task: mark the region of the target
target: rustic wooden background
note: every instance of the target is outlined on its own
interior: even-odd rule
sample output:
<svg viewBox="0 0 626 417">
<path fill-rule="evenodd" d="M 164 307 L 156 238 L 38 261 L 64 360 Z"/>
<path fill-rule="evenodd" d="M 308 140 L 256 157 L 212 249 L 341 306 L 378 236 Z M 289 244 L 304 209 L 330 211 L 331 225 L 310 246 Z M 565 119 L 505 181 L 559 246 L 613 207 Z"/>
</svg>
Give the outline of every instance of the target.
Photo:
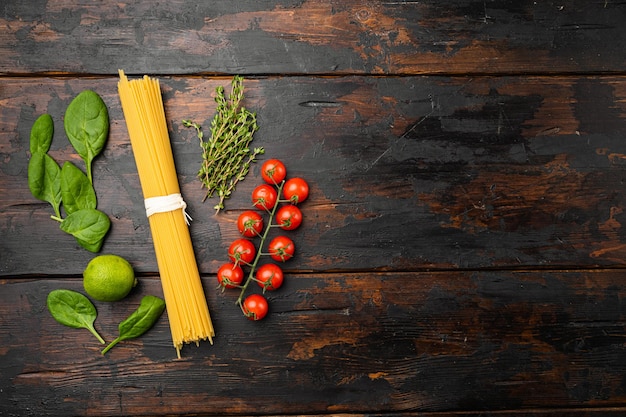
<svg viewBox="0 0 626 417">
<path fill-rule="evenodd" d="M 0 416 L 268 415 L 579 416 L 624 415 L 626 411 L 626 232 L 621 226 L 626 220 L 626 3 L 617 1 L 329 1 L 104 1 L 4 0 L 0 10 Z M 62 114 L 73 97 L 87 87 L 101 94 L 111 114 L 110 142 L 93 167 L 100 207 L 114 222 L 102 251 L 127 257 L 140 276 L 140 286 L 122 303 L 98 303 L 98 328 L 108 340 L 144 294 L 162 294 L 137 174 L 116 89 L 118 68 L 133 76 L 150 75 L 160 79 L 179 178 L 193 220 L 191 233 L 217 335 L 214 345 L 186 346 L 176 360 L 166 316 L 142 338 L 121 344 L 102 358 L 99 343 L 87 332 L 62 327 L 50 317 L 44 304 L 49 291 L 60 287 L 82 291 L 81 272 L 94 255 L 81 249 L 50 220 L 50 207 L 32 197 L 27 185 L 28 137 L 33 121 L 45 111 L 54 117 L 56 133 L 51 154 L 59 161 L 76 158 L 63 135 Z M 246 106 L 257 112 L 260 126 L 254 143 L 267 149 L 263 158 L 282 158 L 292 176 L 303 176 L 311 185 L 311 197 L 302 207 L 306 221 L 292 236 L 299 249 L 287 268 L 286 286 L 271 296 L 270 317 L 257 324 L 244 319 L 234 304 L 235 295 L 215 291 L 215 273 L 236 233 L 235 219 L 249 204 L 249 193 L 261 181 L 257 165 L 237 190 L 224 212 L 215 217 L 195 177 L 201 155 L 194 132 L 181 126 L 182 118 L 208 125 L 214 113 L 213 90 L 236 74 L 245 76 Z"/>
</svg>

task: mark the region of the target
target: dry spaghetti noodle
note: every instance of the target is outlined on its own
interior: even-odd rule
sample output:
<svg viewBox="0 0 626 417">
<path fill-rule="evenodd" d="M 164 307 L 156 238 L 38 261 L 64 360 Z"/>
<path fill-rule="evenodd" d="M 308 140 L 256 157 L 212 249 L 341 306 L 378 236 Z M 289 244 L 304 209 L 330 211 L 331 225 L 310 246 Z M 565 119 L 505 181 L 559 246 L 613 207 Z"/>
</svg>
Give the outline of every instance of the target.
<svg viewBox="0 0 626 417">
<path fill-rule="evenodd" d="M 168 314 L 173 343 L 179 357 L 183 344 L 208 339 L 212 344 L 212 337 L 215 335 L 200 278 L 187 223 L 186 205 L 181 196 L 166 122 L 160 86 L 158 80 L 145 76 L 141 79 L 129 81 L 123 71 L 119 70 L 120 80 L 118 84 L 118 90 L 144 197 Z"/>
</svg>

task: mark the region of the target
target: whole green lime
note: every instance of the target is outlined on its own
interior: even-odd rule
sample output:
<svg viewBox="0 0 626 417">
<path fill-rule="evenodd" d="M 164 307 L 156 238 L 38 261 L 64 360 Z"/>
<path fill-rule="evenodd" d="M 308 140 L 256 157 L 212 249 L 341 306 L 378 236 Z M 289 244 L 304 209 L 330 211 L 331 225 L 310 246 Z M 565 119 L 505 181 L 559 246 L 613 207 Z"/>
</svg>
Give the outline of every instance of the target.
<svg viewBox="0 0 626 417">
<path fill-rule="evenodd" d="M 137 283 L 133 269 L 129 262 L 118 255 L 106 254 L 97 256 L 90 261 L 83 273 L 83 285 L 85 290 L 89 296 L 98 301 L 118 301 L 126 297 Z"/>
</svg>

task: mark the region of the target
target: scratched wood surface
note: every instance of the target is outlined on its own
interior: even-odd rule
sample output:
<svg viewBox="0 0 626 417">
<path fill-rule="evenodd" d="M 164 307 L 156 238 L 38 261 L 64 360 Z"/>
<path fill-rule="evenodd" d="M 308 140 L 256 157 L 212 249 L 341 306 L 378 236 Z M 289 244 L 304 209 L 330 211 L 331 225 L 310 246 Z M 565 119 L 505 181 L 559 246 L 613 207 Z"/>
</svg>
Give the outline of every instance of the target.
<svg viewBox="0 0 626 417">
<path fill-rule="evenodd" d="M 251 1 L 87 2 L 10 0 L 0 5 L 0 261 L 0 416 L 268 415 L 413 415 L 596 416 L 626 414 L 625 266 L 626 90 L 626 4 L 614 1 L 531 2 L 463 1 L 448 2 L 322 1 Z M 185 346 L 180 360 L 175 359 L 166 314 L 144 337 L 121 344 L 102 358 L 98 342 L 88 332 L 62 327 L 53 320 L 44 305 L 48 292 L 59 287 L 82 291 L 81 273 L 92 256 L 57 228 L 48 206 L 31 197 L 27 182 L 28 140 L 31 125 L 42 112 L 53 115 L 56 133 L 50 154 L 58 161 L 77 160 L 63 133 L 63 111 L 78 92 L 91 88 L 103 97 L 112 119 L 109 143 L 93 167 L 99 206 L 113 221 L 103 252 L 120 254 L 133 263 L 141 284 L 122 303 L 98 303 L 97 327 L 108 340 L 144 294 L 162 294 L 136 170 L 116 89 L 118 67 L 133 75 L 148 74 L 160 78 L 179 179 L 192 218 L 191 234 L 217 335 L 214 345 Z M 292 234 L 298 253 L 286 266 L 286 285 L 270 297 L 270 317 L 257 324 L 244 319 L 234 303 L 235 294 L 216 291 L 215 275 L 236 232 L 236 216 L 250 205 L 249 193 L 261 181 L 257 165 L 216 217 L 195 176 L 201 156 L 194 132 L 181 126 L 182 118 L 208 125 L 214 113 L 214 88 L 228 84 L 233 74 L 245 75 L 246 105 L 258 114 L 260 128 L 254 140 L 270 156 L 284 160 L 291 175 L 303 176 L 311 185 L 311 197 L 303 206 L 305 224 Z"/>
<path fill-rule="evenodd" d="M 626 255 L 622 225 L 624 215 L 623 170 L 626 153 L 624 113 L 626 106 L 626 85 L 621 78 L 569 77 L 454 78 L 430 77 L 377 78 L 343 77 L 329 79 L 302 78 L 246 80 L 247 102 L 259 115 L 258 144 L 266 148 L 266 156 L 285 159 L 292 174 L 312 179 L 312 199 L 306 204 L 308 226 L 295 233 L 305 239 L 299 251 L 299 267 L 310 270 L 520 267 L 574 267 L 622 265 Z M 134 254 L 139 271 L 157 270 L 152 251 L 135 251 L 136 246 L 149 248 L 151 244 L 137 174 L 121 111 L 114 78 L 85 80 L 38 78 L 36 84 L 25 78 L 10 78 L 3 83 L 7 129 L 5 174 L 0 179 L 5 194 L 5 214 L 0 220 L 1 230 L 34 237 L 2 241 L 2 273 L 81 273 L 91 254 L 77 249 L 74 240 L 60 232 L 56 223 L 49 220 L 50 207 L 32 198 L 26 182 L 29 130 L 37 116 L 45 111 L 54 116 L 57 130 L 52 153 L 60 162 L 76 157 L 64 134 L 61 118 L 70 100 L 83 89 L 96 89 L 103 97 L 111 113 L 111 136 L 103 156 L 95 161 L 95 185 L 100 204 L 109 211 L 114 225 L 103 250 Z M 250 206 L 250 193 L 259 182 L 258 167 L 253 168 L 254 177 L 241 185 L 221 216 L 213 217 L 211 201 L 202 204 L 204 192 L 195 176 L 201 158 L 194 131 L 182 127 L 181 119 L 190 118 L 208 126 L 214 111 L 212 91 L 229 80 L 173 78 L 162 79 L 180 180 L 193 219 L 192 231 L 203 272 L 216 272 L 226 249 L 237 233 L 234 224 L 240 211 Z M 38 252 L 39 263 L 32 263 L 32 251 Z"/>
<path fill-rule="evenodd" d="M 79 281 L 65 278 L 7 279 L 0 294 L 0 314 L 14 320 L 3 320 L 3 381 L 2 408 L 7 414 L 55 415 L 258 414 L 272 415 L 436 411 L 483 411 L 595 407 L 601 412 L 624 405 L 625 337 L 619 311 L 623 311 L 623 272 L 576 271 L 572 272 L 492 272 L 477 272 L 291 274 L 285 288 L 271 298 L 272 312 L 268 320 L 258 324 L 240 318 L 232 298 L 207 290 L 214 314 L 217 336 L 214 345 L 186 346 L 181 360 L 175 360 L 165 319 L 142 338 L 121 344 L 102 358 L 99 344 L 87 331 L 61 329 L 45 311 L 45 296 L 54 288 L 82 289 Z M 116 325 L 140 299 L 137 292 L 122 307 L 96 302 L 100 314 L 97 327 L 106 339 L 116 335 Z M 159 293 L 158 280 L 143 278 L 140 293 Z M 210 277 L 205 286 L 214 287 Z"/>
<path fill-rule="evenodd" d="M 122 66 L 130 73 L 192 74 L 196 73 L 299 74 L 303 73 L 413 74 L 417 73 L 492 74 L 537 72 L 548 73 L 623 73 L 626 11 L 622 2 L 607 0 L 576 0 L 561 4 L 557 2 L 458 0 L 444 4 L 439 1 L 331 1 L 327 0 L 239 1 L 235 7 L 230 1 L 171 0 L 157 4 L 137 1 L 117 2 L 110 1 L 88 2 L 34 0 L 29 2 L 6 0 L 2 10 L 0 50 L 6 58 L 0 64 L 0 72 L 12 74 L 51 73 L 113 74 Z"/>
</svg>

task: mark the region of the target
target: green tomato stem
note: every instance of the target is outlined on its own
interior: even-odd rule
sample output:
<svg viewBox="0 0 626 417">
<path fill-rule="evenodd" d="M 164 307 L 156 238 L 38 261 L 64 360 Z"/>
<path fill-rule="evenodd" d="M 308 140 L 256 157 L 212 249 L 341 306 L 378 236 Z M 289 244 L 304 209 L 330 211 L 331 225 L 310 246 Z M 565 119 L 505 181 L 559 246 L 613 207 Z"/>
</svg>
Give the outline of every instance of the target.
<svg viewBox="0 0 626 417">
<path fill-rule="evenodd" d="M 263 246 L 266 239 L 272 226 L 272 221 L 274 217 L 276 211 L 279 205 L 279 200 L 277 199 L 270 213 L 270 217 L 263 233 L 261 239 L 255 258 L 250 266 L 250 271 L 247 278 L 245 283 L 242 287 L 241 293 L 235 303 L 242 306 L 242 301 L 246 290 L 251 281 L 255 281 L 254 274 L 259 260 L 262 255 L 269 255 L 262 252 Z M 278 186 L 277 193 L 279 196 L 282 191 L 285 181 L 284 180 Z"/>
</svg>

